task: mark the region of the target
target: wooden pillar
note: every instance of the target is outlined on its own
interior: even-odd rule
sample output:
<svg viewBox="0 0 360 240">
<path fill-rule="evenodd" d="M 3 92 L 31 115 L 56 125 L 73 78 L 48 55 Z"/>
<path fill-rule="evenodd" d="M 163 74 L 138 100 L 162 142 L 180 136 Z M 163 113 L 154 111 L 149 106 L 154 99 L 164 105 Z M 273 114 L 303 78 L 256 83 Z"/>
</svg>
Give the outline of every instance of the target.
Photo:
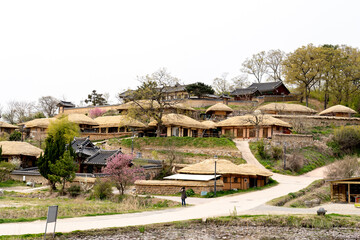
<svg viewBox="0 0 360 240">
<path fill-rule="evenodd" d="M 249 134 L 250 130 L 249 128 L 246 128 L 246 138 L 249 138 Z"/>
<path fill-rule="evenodd" d="M 106 133 L 108 133 L 108 131 L 109 127 L 106 128 Z"/>
<path fill-rule="evenodd" d="M 171 129 L 172 131 L 171 127 L 172 126 L 168 127 L 167 128 L 167 136 L 171 136 L 171 132 L 172 134 Z"/>
<path fill-rule="evenodd" d="M 333 184 L 331 181 L 330 185 L 331 197 L 331 202 L 335 201 L 334 200 L 333 195 L 334 194 L 333 191 Z"/>
<path fill-rule="evenodd" d="M 258 135 L 259 133 L 259 138 L 263 138 L 263 129 L 265 128 L 259 128 L 259 132 Z"/>
</svg>

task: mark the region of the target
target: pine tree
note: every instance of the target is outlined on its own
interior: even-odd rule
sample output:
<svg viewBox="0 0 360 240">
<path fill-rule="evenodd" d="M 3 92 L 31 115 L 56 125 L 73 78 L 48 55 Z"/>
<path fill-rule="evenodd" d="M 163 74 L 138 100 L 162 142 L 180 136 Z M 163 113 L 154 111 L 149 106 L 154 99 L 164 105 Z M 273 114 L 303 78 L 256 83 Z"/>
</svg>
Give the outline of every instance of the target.
<svg viewBox="0 0 360 240">
<path fill-rule="evenodd" d="M 49 165 L 50 171 L 51 169 L 51 174 L 48 174 L 49 179 L 54 182 L 58 182 L 58 183 L 62 184 L 62 192 L 64 192 L 66 182 L 71 182 L 75 177 L 75 173 L 78 169 L 78 166 L 74 159 L 70 150 L 66 150 L 61 158 L 54 163 L 54 164 L 50 163 Z"/>
<path fill-rule="evenodd" d="M 75 124 L 68 121 L 67 118 L 64 118 L 59 120 L 55 121 L 49 125 L 48 136 L 45 141 L 46 147 L 43 155 L 41 155 L 37 163 L 40 173 L 44 178 L 48 179 L 51 186 L 54 191 L 56 189 L 55 185 L 57 181 L 52 181 L 55 179 L 50 179 L 49 175 L 56 175 L 50 167 L 51 164 L 55 164 L 64 154 L 66 150 L 66 143 L 71 141 L 71 139 L 79 133 L 79 127 Z M 70 151 L 71 155 L 74 155 L 73 152 Z"/>
</svg>

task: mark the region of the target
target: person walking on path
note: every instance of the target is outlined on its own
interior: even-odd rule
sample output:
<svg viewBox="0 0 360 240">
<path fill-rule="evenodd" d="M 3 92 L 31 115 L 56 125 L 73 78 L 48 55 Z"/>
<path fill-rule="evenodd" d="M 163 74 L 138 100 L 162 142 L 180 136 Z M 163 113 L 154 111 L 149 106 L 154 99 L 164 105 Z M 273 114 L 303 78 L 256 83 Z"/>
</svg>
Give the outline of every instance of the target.
<svg viewBox="0 0 360 240">
<path fill-rule="evenodd" d="M 185 189 L 185 187 L 182 187 L 181 192 L 181 194 L 182 206 L 186 206 L 186 204 L 185 200 L 187 197 Z"/>
</svg>

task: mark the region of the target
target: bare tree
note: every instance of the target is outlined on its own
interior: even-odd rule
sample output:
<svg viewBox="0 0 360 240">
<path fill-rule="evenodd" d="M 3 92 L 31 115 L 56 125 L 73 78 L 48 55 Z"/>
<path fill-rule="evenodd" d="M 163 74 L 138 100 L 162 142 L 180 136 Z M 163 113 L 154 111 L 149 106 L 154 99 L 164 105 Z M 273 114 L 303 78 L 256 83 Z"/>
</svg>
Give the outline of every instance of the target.
<svg viewBox="0 0 360 240">
<path fill-rule="evenodd" d="M 7 106 L 7 109 L 2 116 L 5 120 L 12 124 L 13 124 L 26 121 L 30 119 L 34 113 L 35 105 L 33 102 L 29 102 L 21 101 L 23 102 L 15 101 L 10 101 Z"/>
<path fill-rule="evenodd" d="M 340 178 L 349 178 L 354 176 L 358 176 L 360 167 L 359 160 L 357 157 L 351 156 L 347 156 L 342 160 L 337 161 L 334 163 L 329 165 L 326 170 L 326 174 L 327 178 L 333 179 Z"/>
<path fill-rule="evenodd" d="M 256 110 L 249 112 L 249 117 L 245 120 L 254 126 L 256 130 L 256 138 L 258 142 L 259 138 L 260 127 L 264 120 L 264 113 L 259 110 Z"/>
<path fill-rule="evenodd" d="M 164 114 L 164 109 L 174 107 L 175 104 L 179 102 L 179 100 L 165 101 L 168 92 L 179 80 L 171 75 L 165 68 L 162 68 L 157 71 L 149 75 L 138 77 L 138 79 L 141 84 L 137 89 L 131 93 L 131 98 L 136 106 L 131 110 L 129 115 L 138 119 L 145 116 L 149 119 L 154 119 L 157 123 L 157 128 L 156 133 L 159 138 L 163 129 L 163 125 L 162 118 Z"/>
<path fill-rule="evenodd" d="M 258 83 L 261 83 L 263 75 L 267 73 L 268 67 L 266 63 L 266 55 L 265 51 L 263 51 L 253 55 L 251 59 L 247 58 L 242 64 L 243 68 L 241 70 L 246 73 L 249 74 L 254 75 Z"/>
<path fill-rule="evenodd" d="M 59 100 L 51 96 L 44 96 L 40 98 L 39 97 L 38 103 L 39 101 L 38 108 L 39 110 L 43 112 L 44 112 L 47 117 L 53 117 L 55 114 L 57 110 L 57 105 L 59 102 Z"/>
<path fill-rule="evenodd" d="M 232 90 L 234 90 L 238 88 L 245 88 L 249 86 L 250 84 L 248 80 L 248 76 L 246 74 L 242 74 L 237 76 L 236 76 L 231 79 L 232 83 L 231 87 L 229 88 Z"/>
<path fill-rule="evenodd" d="M 267 52 L 265 62 L 267 66 L 269 71 L 268 72 L 269 77 L 268 80 L 273 81 L 283 81 L 282 70 L 282 64 L 283 60 L 285 57 L 285 53 L 282 51 L 278 49 L 279 50 L 271 50 Z"/>
<path fill-rule="evenodd" d="M 217 94 L 219 95 L 224 94 L 228 94 L 230 91 L 230 84 L 226 79 L 228 75 L 228 73 L 224 73 L 220 76 L 222 77 L 218 77 L 213 80 L 213 87 L 216 93 Z"/>
</svg>

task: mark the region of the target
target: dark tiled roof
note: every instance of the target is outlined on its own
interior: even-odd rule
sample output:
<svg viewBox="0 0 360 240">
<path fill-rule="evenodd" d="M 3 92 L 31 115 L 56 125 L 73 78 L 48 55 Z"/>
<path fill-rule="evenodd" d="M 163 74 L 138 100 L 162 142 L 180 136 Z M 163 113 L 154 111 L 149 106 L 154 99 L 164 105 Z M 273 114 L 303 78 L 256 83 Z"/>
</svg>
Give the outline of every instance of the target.
<svg viewBox="0 0 360 240">
<path fill-rule="evenodd" d="M 107 158 L 108 159 L 112 156 L 121 152 L 118 150 L 105 150 L 99 149 L 95 154 L 87 158 L 85 162 L 84 163 L 92 165 L 103 165 L 105 166 L 107 162 Z"/>
<path fill-rule="evenodd" d="M 259 90 L 261 92 L 259 93 L 265 92 L 272 91 L 277 88 L 283 84 L 282 82 L 268 82 L 264 83 L 254 83 L 247 88 L 255 88 Z"/>
<path fill-rule="evenodd" d="M 57 106 L 61 106 L 71 108 L 76 107 L 74 106 L 76 105 L 71 102 L 63 101 L 61 100 L 57 105 Z"/>
<path fill-rule="evenodd" d="M 80 153 L 85 155 L 90 156 L 94 155 L 99 149 L 100 148 L 96 146 L 88 139 L 90 138 L 77 138 L 75 137 L 73 141 L 72 140 L 71 145 L 76 154 L 80 154 Z"/>
<path fill-rule="evenodd" d="M 173 92 L 182 92 L 186 91 L 185 89 L 187 85 L 183 85 L 177 84 L 176 85 L 172 87 L 166 87 L 168 88 L 164 89 L 164 92 L 170 93 Z"/>
<path fill-rule="evenodd" d="M 249 95 L 253 94 L 257 92 L 260 94 L 259 90 L 256 88 L 252 88 L 248 87 L 248 88 L 239 89 L 235 89 L 234 91 L 229 94 L 233 96 L 242 95 Z"/>
</svg>

